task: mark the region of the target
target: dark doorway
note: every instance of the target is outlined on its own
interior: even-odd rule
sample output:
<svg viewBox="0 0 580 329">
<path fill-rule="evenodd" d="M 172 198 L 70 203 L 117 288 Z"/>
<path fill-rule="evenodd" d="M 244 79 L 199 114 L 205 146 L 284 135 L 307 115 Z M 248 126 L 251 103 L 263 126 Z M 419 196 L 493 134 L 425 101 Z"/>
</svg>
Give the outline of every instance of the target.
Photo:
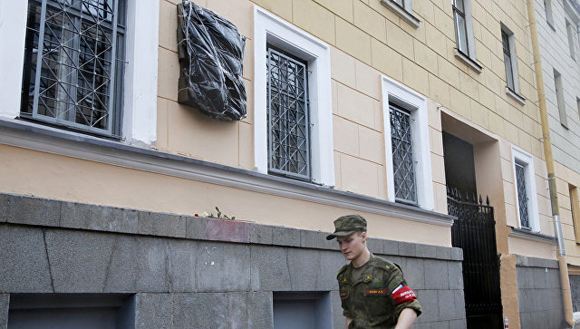
<svg viewBox="0 0 580 329">
<path fill-rule="evenodd" d="M 467 324 L 467 329 L 503 329 L 503 319 L 499 275 L 499 257 L 497 252 L 494 213 L 487 197 L 483 198 L 477 194 L 474 153 L 473 145 L 457 137 L 447 133 L 443 133 L 444 162 L 445 166 L 448 199 L 448 214 L 457 217 L 452 228 L 452 245 L 463 249 L 464 256 L 463 267 L 463 275 Z"/>
<path fill-rule="evenodd" d="M 462 191 L 474 194 L 477 193 L 476 184 L 474 158 L 473 145 L 463 140 L 448 133 L 443 132 L 443 144 L 445 159 L 445 167 L 446 181 L 447 185 L 458 189 Z"/>
</svg>

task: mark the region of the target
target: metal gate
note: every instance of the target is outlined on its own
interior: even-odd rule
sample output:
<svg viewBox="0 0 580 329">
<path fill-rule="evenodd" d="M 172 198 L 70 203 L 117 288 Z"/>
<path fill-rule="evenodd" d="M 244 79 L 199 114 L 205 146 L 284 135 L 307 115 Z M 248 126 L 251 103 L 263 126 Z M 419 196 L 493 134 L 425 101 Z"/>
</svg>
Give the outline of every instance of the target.
<svg viewBox="0 0 580 329">
<path fill-rule="evenodd" d="M 503 322 L 499 274 L 499 257 L 496 246 L 495 225 L 493 207 L 489 206 L 489 198 L 483 204 L 481 197 L 477 198 L 475 194 L 465 193 L 453 188 L 448 188 L 448 214 L 457 217 L 452 228 L 452 245 L 463 249 L 464 258 L 463 265 L 463 274 L 467 323 L 467 329 L 498 329 L 503 328 Z"/>
</svg>

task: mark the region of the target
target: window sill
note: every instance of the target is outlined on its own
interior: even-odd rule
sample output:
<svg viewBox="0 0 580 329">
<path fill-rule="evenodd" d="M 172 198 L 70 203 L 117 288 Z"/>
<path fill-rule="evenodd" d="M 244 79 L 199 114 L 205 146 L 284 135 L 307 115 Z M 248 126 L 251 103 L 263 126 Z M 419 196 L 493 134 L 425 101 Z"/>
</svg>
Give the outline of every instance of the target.
<svg viewBox="0 0 580 329">
<path fill-rule="evenodd" d="M 521 105 L 525 105 L 525 98 L 517 93 L 511 90 L 510 88 L 506 87 L 506 94 L 515 100 Z"/>
<path fill-rule="evenodd" d="M 390 9 L 397 14 L 397 15 L 408 23 L 416 29 L 420 26 L 421 21 L 415 16 L 410 12 L 401 7 L 390 0 L 381 0 L 381 4 L 386 7 Z"/>
<path fill-rule="evenodd" d="M 515 237 L 533 241 L 544 243 L 555 244 L 556 242 L 556 238 L 551 236 L 546 235 L 526 229 L 517 228 L 511 227 L 511 231 L 509 235 L 511 237 Z"/>
<path fill-rule="evenodd" d="M 480 74 L 482 71 L 483 67 L 474 59 L 468 56 L 460 51 L 456 48 L 454 49 L 455 53 L 455 57 L 466 64 L 467 65 L 477 73 Z"/>
</svg>

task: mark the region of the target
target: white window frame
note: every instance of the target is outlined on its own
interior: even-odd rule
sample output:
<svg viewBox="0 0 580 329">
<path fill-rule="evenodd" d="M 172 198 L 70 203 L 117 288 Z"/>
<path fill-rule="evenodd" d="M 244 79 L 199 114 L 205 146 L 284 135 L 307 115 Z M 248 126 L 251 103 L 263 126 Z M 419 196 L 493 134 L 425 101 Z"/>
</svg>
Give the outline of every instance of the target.
<svg viewBox="0 0 580 329">
<path fill-rule="evenodd" d="M 517 189 L 516 162 L 525 165 L 526 192 L 528 193 L 528 205 L 530 226 L 532 231 L 537 233 L 540 232 L 538 203 L 537 200 L 537 195 L 534 164 L 532 155 L 512 145 L 512 160 L 513 182 L 515 197 L 515 202 L 516 214 L 518 221 L 518 228 L 523 229 L 528 229 L 522 227 L 521 223 L 519 205 L 519 197 Z"/>
<path fill-rule="evenodd" d="M 125 37 L 125 58 L 127 63 L 125 69 L 122 114 L 122 136 L 126 143 L 151 146 L 157 139 L 157 99 L 159 12 L 159 4 L 151 1 L 144 1 L 137 4 L 137 0 L 127 0 L 127 25 Z M 24 55 L 28 1 L 0 1 L 0 31 L 0 39 L 4 41 L 5 50 L 0 52 L 0 70 L 3 74 L 0 84 L 0 118 L 11 120 L 20 117 L 21 91 L 23 77 Z"/>
<path fill-rule="evenodd" d="M 414 15 L 413 8 L 413 0 L 401 0 L 403 7 L 397 1 L 393 0 L 380 0 L 382 5 L 388 8 L 409 24 L 415 28 L 419 27 L 421 22 L 419 18 Z"/>
<path fill-rule="evenodd" d="M 554 68 L 553 71 L 554 83 L 554 87 L 556 98 L 556 105 L 558 112 L 560 124 L 566 129 L 568 129 L 568 124 L 566 106 L 565 101 L 563 81 L 563 78 L 560 72 Z"/>
<path fill-rule="evenodd" d="M 386 163 L 385 167 L 387 180 L 388 201 L 395 202 L 395 193 L 392 148 L 390 114 L 389 104 L 392 102 L 404 108 L 409 111 L 411 115 L 413 152 L 415 167 L 417 195 L 418 206 L 423 209 L 428 210 L 434 210 L 433 184 L 432 175 L 428 111 L 427 98 L 392 79 L 383 75 L 382 80 L 383 106 L 383 116 L 385 147 Z"/>
<path fill-rule="evenodd" d="M 333 144 L 332 117 L 332 101 L 330 55 L 330 48 L 325 43 L 257 6 L 254 6 L 254 150 L 255 171 L 268 174 L 267 113 L 267 63 L 266 59 L 267 45 L 273 45 L 308 62 L 308 86 L 310 110 L 311 136 L 311 175 L 313 183 L 329 186 L 335 186 Z"/>
<path fill-rule="evenodd" d="M 553 11 L 553 7 L 552 0 L 544 0 L 544 12 L 546 17 L 546 21 L 551 28 L 555 30 L 554 24 Z"/>
<path fill-rule="evenodd" d="M 505 72 L 506 76 L 506 94 L 512 97 L 522 105 L 525 103 L 525 98 L 521 94 L 521 88 L 519 78 L 519 73 L 516 46 L 515 34 L 505 25 L 502 22 L 500 25 L 501 32 L 505 33 L 508 37 L 508 45 L 510 53 L 510 62 L 512 70 L 514 90 L 510 90 L 507 79 L 507 72 Z M 502 58 L 503 56 L 503 37 L 502 39 Z"/>
<path fill-rule="evenodd" d="M 571 23 L 567 18 L 565 20 L 567 37 L 570 51 L 570 55 L 572 59 L 576 60 L 576 50 L 577 48 L 576 43 L 577 28 L 576 24 Z"/>
<path fill-rule="evenodd" d="M 471 0 L 464 0 L 464 12 L 466 25 L 467 43 L 467 54 L 459 49 L 459 41 L 457 37 L 458 35 L 455 13 L 453 11 L 453 22 L 454 28 L 456 35 L 455 41 L 456 47 L 456 55 L 460 57 L 463 56 L 467 57 L 473 61 L 477 61 L 474 33 L 473 28 L 472 5 Z M 454 2 L 452 0 L 452 7 Z"/>
</svg>

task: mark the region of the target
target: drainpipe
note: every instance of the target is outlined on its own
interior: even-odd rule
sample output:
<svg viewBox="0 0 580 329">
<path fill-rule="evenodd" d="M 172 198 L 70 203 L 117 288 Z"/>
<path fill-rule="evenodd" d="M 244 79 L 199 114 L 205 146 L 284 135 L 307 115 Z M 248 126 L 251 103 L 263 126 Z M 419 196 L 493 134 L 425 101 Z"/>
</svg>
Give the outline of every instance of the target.
<svg viewBox="0 0 580 329">
<path fill-rule="evenodd" d="M 535 74 L 539 104 L 543 139 L 543 144 L 548 175 L 549 190 L 554 227 L 558 244 L 558 260 L 564 310 L 565 320 L 570 327 L 574 327 L 573 311 L 571 294 L 566 257 L 566 253 L 560 219 L 554 165 L 550 135 L 542 69 L 540 52 L 538 39 L 536 19 L 534 5 L 535 0 L 527 0 L 528 17 L 529 21 L 534 63 Z"/>
</svg>

